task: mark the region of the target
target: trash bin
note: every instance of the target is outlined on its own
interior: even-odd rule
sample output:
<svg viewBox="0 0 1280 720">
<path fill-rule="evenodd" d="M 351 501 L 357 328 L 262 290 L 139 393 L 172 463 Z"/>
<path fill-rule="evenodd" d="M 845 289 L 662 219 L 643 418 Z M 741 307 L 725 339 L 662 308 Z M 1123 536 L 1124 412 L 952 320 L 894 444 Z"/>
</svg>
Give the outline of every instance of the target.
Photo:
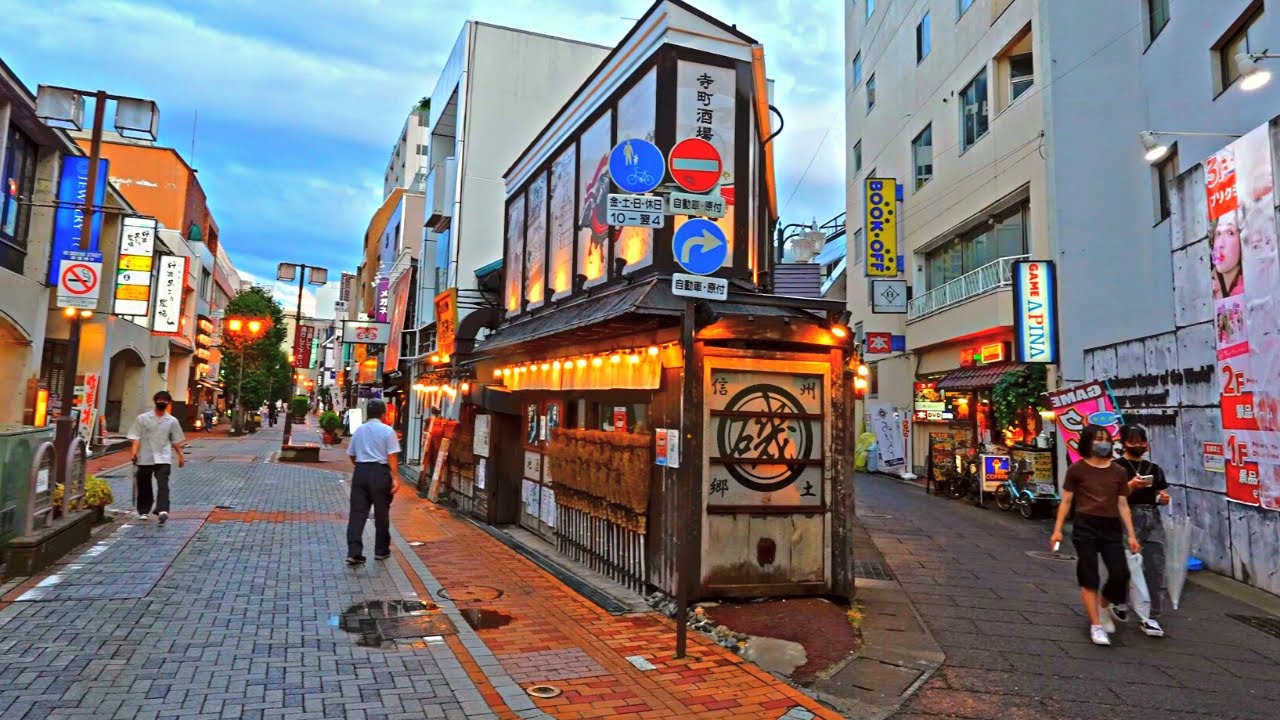
<svg viewBox="0 0 1280 720">
<path fill-rule="evenodd" d="M 25 524 L 29 489 L 29 471 L 37 448 L 44 442 L 53 442 L 55 433 L 54 427 L 38 427 L 19 425 L 0 425 L 0 548 L 22 532 Z"/>
</svg>

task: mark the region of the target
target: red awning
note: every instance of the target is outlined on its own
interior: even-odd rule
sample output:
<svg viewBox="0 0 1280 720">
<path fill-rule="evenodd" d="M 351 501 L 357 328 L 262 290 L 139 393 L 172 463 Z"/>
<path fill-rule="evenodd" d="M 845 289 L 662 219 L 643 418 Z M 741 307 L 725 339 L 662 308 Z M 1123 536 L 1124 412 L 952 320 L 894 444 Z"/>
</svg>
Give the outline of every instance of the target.
<svg viewBox="0 0 1280 720">
<path fill-rule="evenodd" d="M 940 390 L 975 390 L 992 388 L 1003 375 L 1019 368 L 1019 364 L 1004 363 L 999 364 L 957 369 L 946 374 L 938 382 L 936 387 Z"/>
</svg>

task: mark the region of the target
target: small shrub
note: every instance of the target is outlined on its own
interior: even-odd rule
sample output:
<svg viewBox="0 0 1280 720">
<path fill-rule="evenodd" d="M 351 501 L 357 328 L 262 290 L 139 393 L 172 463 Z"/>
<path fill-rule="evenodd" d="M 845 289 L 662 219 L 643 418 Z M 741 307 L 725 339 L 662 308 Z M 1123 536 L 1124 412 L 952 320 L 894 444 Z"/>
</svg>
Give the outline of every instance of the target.
<svg viewBox="0 0 1280 720">
<path fill-rule="evenodd" d="M 308 413 L 310 408 L 309 398 L 302 396 L 295 396 L 291 402 L 290 407 L 292 415 L 297 418 L 305 417 Z"/>
<path fill-rule="evenodd" d="M 114 502 L 112 491 L 109 483 L 95 476 L 91 476 L 86 479 L 85 494 L 83 500 L 86 507 L 106 507 Z"/>
<path fill-rule="evenodd" d="M 853 603 L 846 612 L 846 618 L 852 628 L 859 632 L 865 620 L 865 615 L 863 607 L 857 603 Z"/>
<path fill-rule="evenodd" d="M 326 411 L 319 416 L 319 424 L 321 428 L 327 432 L 336 433 L 342 426 L 341 418 L 336 412 L 330 411 Z"/>
</svg>

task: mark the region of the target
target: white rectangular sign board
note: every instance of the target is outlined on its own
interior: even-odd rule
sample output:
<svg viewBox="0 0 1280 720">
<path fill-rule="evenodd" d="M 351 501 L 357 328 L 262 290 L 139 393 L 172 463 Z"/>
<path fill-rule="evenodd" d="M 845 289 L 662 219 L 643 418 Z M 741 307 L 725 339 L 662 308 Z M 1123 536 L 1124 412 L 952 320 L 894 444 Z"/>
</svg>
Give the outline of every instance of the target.
<svg viewBox="0 0 1280 720">
<path fill-rule="evenodd" d="M 667 211 L 670 214 L 716 218 L 724 217 L 726 213 L 726 203 L 724 197 L 718 194 L 714 195 L 701 195 L 676 192 L 672 192 L 669 196 Z"/>
<path fill-rule="evenodd" d="M 665 221 L 664 210 L 665 205 L 662 197 L 653 195 L 608 194 L 607 216 L 609 224 L 614 226 L 660 228 L 664 226 Z"/>
<path fill-rule="evenodd" d="M 342 342 L 348 344 L 360 344 L 383 345 L 388 343 L 390 335 L 390 323 L 343 321 Z"/>
<path fill-rule="evenodd" d="M 728 283 L 727 279 L 679 273 L 674 273 L 672 277 L 672 291 L 674 295 L 694 298 L 714 300 L 727 300 L 728 288 Z"/>
<path fill-rule="evenodd" d="M 903 279 L 873 279 L 871 284 L 872 306 L 873 313 L 896 314 L 905 314 L 907 310 L 907 282 Z"/>
<path fill-rule="evenodd" d="M 74 260 L 60 260 L 57 299 L 57 307 L 62 308 L 71 307 L 91 310 L 97 306 L 101 284 L 102 263 Z"/>
</svg>

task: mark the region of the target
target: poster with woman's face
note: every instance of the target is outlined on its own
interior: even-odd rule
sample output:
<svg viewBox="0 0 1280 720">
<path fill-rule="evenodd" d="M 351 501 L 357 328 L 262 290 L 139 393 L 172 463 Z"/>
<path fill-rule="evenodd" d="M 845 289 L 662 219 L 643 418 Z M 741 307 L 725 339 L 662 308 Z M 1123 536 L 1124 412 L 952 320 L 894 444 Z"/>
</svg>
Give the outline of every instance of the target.
<svg viewBox="0 0 1280 720">
<path fill-rule="evenodd" d="M 610 144 L 612 120 L 610 114 L 606 113 L 580 137 L 579 179 L 580 187 L 580 209 L 578 215 L 578 273 L 587 276 L 586 286 L 590 287 L 607 280 L 606 268 L 610 230 L 607 219 L 607 197 L 610 191 L 610 180 L 607 167 Z"/>
<path fill-rule="evenodd" d="M 538 441 L 539 425 L 538 406 L 535 402 L 526 404 L 526 412 L 525 416 L 526 424 L 526 445 L 536 445 Z"/>
</svg>

